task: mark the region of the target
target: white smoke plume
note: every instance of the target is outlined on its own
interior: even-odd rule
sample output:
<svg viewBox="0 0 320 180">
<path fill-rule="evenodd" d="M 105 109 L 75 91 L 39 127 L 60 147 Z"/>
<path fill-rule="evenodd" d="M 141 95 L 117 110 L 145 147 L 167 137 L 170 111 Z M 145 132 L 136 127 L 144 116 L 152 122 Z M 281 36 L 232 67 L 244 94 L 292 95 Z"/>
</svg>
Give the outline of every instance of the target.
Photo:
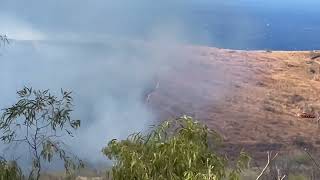
<svg viewBox="0 0 320 180">
<path fill-rule="evenodd" d="M 28 1 L 8 0 L 2 0 L 0 8 L 0 33 L 6 34 L 13 39 L 10 45 L 1 49 L 0 62 L 1 66 L 0 75 L 0 107 L 6 107 L 15 102 L 16 98 L 15 92 L 25 86 L 31 86 L 36 89 L 48 89 L 59 94 L 60 88 L 73 91 L 75 102 L 75 118 L 82 119 L 82 125 L 75 138 L 65 140 L 72 151 L 81 158 L 93 162 L 104 161 L 107 159 L 101 154 L 101 150 L 112 138 L 124 138 L 133 132 L 142 131 L 152 123 L 155 118 L 143 101 L 144 91 L 149 86 L 155 76 L 160 76 L 173 66 L 183 62 L 188 53 L 180 51 L 179 44 L 193 42 L 208 42 L 208 35 L 203 27 L 199 27 L 186 23 L 186 19 L 197 24 L 197 19 L 192 20 L 187 14 L 197 10 L 195 1 L 169 0 L 159 1 L 141 0 L 137 1 L 125 0 L 116 1 L 108 0 L 88 0 L 82 1 L 70 0 L 44 1 L 32 0 Z M 241 37 L 241 33 L 235 33 L 235 38 L 238 43 L 244 43 Z M 213 21 L 223 21 L 223 19 L 207 19 Z M 216 3 L 216 9 L 220 8 L 220 3 Z M 18 152 L 23 153 L 22 149 L 17 149 Z M 222 41 L 217 38 L 212 38 L 217 41 Z M 200 3 L 209 3 L 204 0 Z"/>
<path fill-rule="evenodd" d="M 155 7 L 148 1 L 134 3 L 130 1 L 120 2 L 108 1 L 104 2 L 96 0 L 81 5 L 78 1 L 72 1 L 48 4 L 37 1 L 32 1 L 28 3 L 8 1 L 4 3 L 7 11 L 0 18 L 4 24 L 0 27 L 0 32 L 6 33 L 12 40 L 10 45 L 1 49 L 0 94 L 0 106 L 4 108 L 15 102 L 16 98 L 15 92 L 25 86 L 30 86 L 36 89 L 49 89 L 58 94 L 61 88 L 72 91 L 75 101 L 75 118 L 82 119 L 82 125 L 75 138 L 66 138 L 65 141 L 72 151 L 81 158 L 92 163 L 99 162 L 106 162 L 107 158 L 102 155 L 101 151 L 102 147 L 106 146 L 108 141 L 115 138 L 125 139 L 129 134 L 146 129 L 154 121 L 154 116 L 144 103 L 143 98 L 145 89 L 151 84 L 155 76 L 160 76 L 173 64 L 178 63 L 183 53 L 177 49 L 178 45 L 188 40 L 185 35 L 183 24 L 178 19 L 177 14 L 159 12 L 171 6 L 165 5 Z M 9 154 L 3 151 L 3 155 L 9 156 L 13 154 L 17 157 L 25 153 L 22 146 Z M 148 20 L 146 15 L 154 13 L 156 20 Z M 29 7 L 35 11 L 25 10 L 23 6 Z M 135 33 L 145 31 L 137 37 Z M 67 7 L 72 8 L 72 13 Z"/>
</svg>

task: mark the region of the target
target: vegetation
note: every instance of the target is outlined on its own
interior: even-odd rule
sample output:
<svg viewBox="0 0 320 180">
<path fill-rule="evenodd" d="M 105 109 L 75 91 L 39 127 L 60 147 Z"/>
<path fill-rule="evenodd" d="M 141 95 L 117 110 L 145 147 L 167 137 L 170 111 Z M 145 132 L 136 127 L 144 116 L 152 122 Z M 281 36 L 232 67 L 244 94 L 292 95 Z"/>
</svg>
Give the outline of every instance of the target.
<svg viewBox="0 0 320 180">
<path fill-rule="evenodd" d="M 9 162 L 8 162 L 3 158 L 1 158 L 0 161 L 0 180 L 19 180 L 23 178 L 21 169 L 20 169 L 15 161 Z"/>
<path fill-rule="evenodd" d="M 0 33 L 0 48 L 2 46 L 6 46 L 4 45 L 9 44 L 9 40 L 7 36 L 8 35 L 1 35 Z"/>
<path fill-rule="evenodd" d="M 274 155 L 268 153 L 268 161 L 264 168 L 259 170 L 252 168 L 248 169 L 250 157 L 242 151 L 237 161 L 233 163 L 217 152 L 222 141 L 218 134 L 187 115 L 176 119 L 166 121 L 154 127 L 146 134 L 134 133 L 125 140 L 111 140 L 102 151 L 110 160 L 114 160 L 114 165 L 107 175 L 113 180 L 125 180 L 136 179 L 147 180 L 151 179 L 156 180 L 205 180 L 274 179 L 281 180 L 285 178 L 292 179 L 305 179 L 301 172 L 301 167 L 305 171 L 312 173 L 311 179 L 317 179 L 317 174 L 312 166 L 317 163 L 310 153 L 294 157 L 294 159 L 286 159 L 274 161 L 278 154 Z M 50 94 L 48 90 L 42 91 L 26 87 L 17 92 L 19 101 L 10 107 L 4 109 L 0 121 L 0 129 L 2 133 L 0 140 L 8 144 L 23 144 L 27 145 L 33 158 L 32 169 L 28 176 L 24 177 L 21 170 L 15 161 L 9 162 L 0 157 L 0 180 L 40 179 L 49 177 L 41 173 L 43 162 L 51 162 L 54 157 L 60 158 L 63 162 L 67 174 L 62 178 L 73 179 L 77 178 L 73 170 L 83 166 L 82 161 L 64 150 L 61 135 L 65 134 L 71 136 L 80 125 L 80 120 L 71 120 L 72 102 L 71 92 L 61 91 L 61 97 L 59 98 Z M 48 179 L 56 179 L 55 175 Z"/>
<path fill-rule="evenodd" d="M 72 111 L 72 101 L 71 92 L 68 92 L 61 90 L 62 97 L 59 98 L 50 94 L 48 90 L 41 91 L 26 87 L 17 92 L 18 96 L 18 102 L 10 107 L 4 109 L 0 121 L 0 129 L 3 133 L 0 138 L 3 142 L 8 144 L 13 143 L 24 144 L 28 146 L 30 150 L 30 155 L 33 157 L 32 162 L 32 169 L 29 175 L 28 179 L 39 179 L 43 161 L 50 162 L 56 154 L 60 159 L 64 161 L 64 166 L 67 173 L 71 173 L 73 169 L 83 166 L 82 161 L 77 159 L 76 157 L 73 157 L 63 149 L 63 143 L 60 138 L 64 134 L 66 133 L 72 137 L 72 130 L 77 129 L 80 125 L 80 120 L 72 120 L 70 116 Z"/>
<path fill-rule="evenodd" d="M 126 140 L 121 141 L 113 140 L 109 143 L 107 147 L 103 149 L 104 154 L 116 161 L 111 173 L 114 180 L 125 180 L 136 179 L 147 180 L 151 179 L 158 180 L 174 179 L 201 180 L 217 180 L 225 178 L 233 180 L 239 179 L 239 175 L 243 169 L 248 167 L 249 162 L 249 158 L 245 153 L 241 153 L 239 160 L 234 170 L 228 171 L 228 162 L 226 158 L 217 154 L 212 150 L 216 149 L 220 141 L 219 135 L 198 122 L 194 121 L 191 117 L 184 116 L 172 121 L 166 121 L 158 126 L 145 136 L 140 133 L 136 133 L 132 135 Z"/>
<path fill-rule="evenodd" d="M 143 180 L 163 180 L 167 179 L 182 180 L 218 180 L 222 179 L 239 180 L 241 176 L 244 179 L 274 179 L 281 180 L 286 178 L 290 180 L 319 179 L 320 166 L 307 150 L 302 154 L 296 154 L 292 157 L 287 157 L 274 161 L 278 154 L 273 156 L 268 152 L 268 158 L 267 163 L 262 170 L 250 169 L 244 172 L 249 166 L 250 157 L 243 152 L 240 153 L 238 161 L 232 166 L 225 156 L 219 155 L 216 150 L 219 146 L 221 139 L 218 134 L 190 117 L 184 116 L 177 119 L 164 122 L 155 127 L 147 134 L 135 133 L 128 137 L 128 139 L 119 141 L 115 139 L 109 142 L 107 147 L 102 150 L 104 154 L 115 163 L 109 174 L 115 180 L 128 180 L 132 179 Z M 73 137 L 73 131 L 80 127 L 80 120 L 71 120 L 72 104 L 71 92 L 61 91 L 61 98 L 51 95 L 47 89 L 43 91 L 25 87 L 17 92 L 19 101 L 10 107 L 4 109 L 0 121 L 0 140 L 8 144 L 27 145 L 33 158 L 32 169 L 27 179 L 40 179 L 43 162 L 51 162 L 56 157 L 62 159 L 67 174 L 63 179 L 76 179 L 72 171 L 83 166 L 83 162 L 75 156 L 65 151 L 61 137 L 65 134 Z M 0 156 L 0 180 L 19 180 L 26 179 L 16 161 L 8 161 Z M 318 66 L 310 61 L 309 72 L 315 75 L 313 79 L 318 80 Z M 5 46 L 10 43 L 8 36 L 0 34 L 0 47 Z M 310 60 L 318 59 L 320 56 L 319 52 L 311 51 Z M 292 101 L 298 102 L 305 99 L 299 95 L 294 95 Z M 274 112 L 274 108 L 265 106 L 265 110 Z M 265 52 L 272 53 L 271 49 Z"/>
</svg>

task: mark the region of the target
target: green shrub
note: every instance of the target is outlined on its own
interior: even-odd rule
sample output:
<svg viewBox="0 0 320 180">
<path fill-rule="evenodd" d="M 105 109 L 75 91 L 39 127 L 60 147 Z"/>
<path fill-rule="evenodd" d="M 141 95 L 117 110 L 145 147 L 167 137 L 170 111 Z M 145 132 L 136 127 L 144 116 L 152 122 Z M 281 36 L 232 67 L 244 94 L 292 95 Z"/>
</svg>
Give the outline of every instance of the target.
<svg viewBox="0 0 320 180">
<path fill-rule="evenodd" d="M 226 178 L 234 180 L 238 180 L 242 169 L 248 167 L 249 158 L 245 153 L 241 153 L 235 168 L 232 171 L 228 170 L 228 162 L 226 158 L 217 154 L 213 151 L 217 146 L 221 139 L 218 134 L 198 122 L 194 121 L 191 117 L 184 116 L 172 121 L 166 121 L 158 126 L 155 126 L 153 130 L 146 135 L 140 133 L 136 133 L 128 137 L 128 139 L 120 141 L 114 140 L 110 141 L 107 147 L 103 149 L 103 153 L 110 159 L 116 161 L 111 171 L 113 179 L 118 180 L 129 180 L 133 179 L 146 180 L 168 180 L 172 179 L 203 180 L 218 180 Z"/>
<path fill-rule="evenodd" d="M 0 141 L 1 141 L 7 144 L 13 144 L 17 145 L 24 144 L 28 146 L 29 154 L 32 158 L 31 170 L 29 174 L 29 179 L 34 179 L 39 180 L 41 172 L 43 169 L 42 164 L 46 162 L 49 163 L 56 157 L 63 161 L 66 172 L 72 174 L 75 169 L 83 167 L 83 162 L 75 156 L 67 151 L 65 151 L 63 139 L 65 135 L 73 136 L 73 131 L 80 127 L 80 120 L 73 120 L 71 116 L 73 109 L 73 100 L 71 96 L 71 92 L 63 91 L 61 88 L 61 97 L 54 96 L 47 90 L 33 90 L 32 88 L 24 87 L 23 89 L 17 92 L 18 96 L 18 101 L 14 104 L 7 108 L 2 109 L 2 114 L 0 117 Z"/>
<path fill-rule="evenodd" d="M 19 180 L 23 179 L 21 169 L 20 169 L 15 161 L 9 162 L 2 158 L 0 160 L 0 180 Z"/>
</svg>

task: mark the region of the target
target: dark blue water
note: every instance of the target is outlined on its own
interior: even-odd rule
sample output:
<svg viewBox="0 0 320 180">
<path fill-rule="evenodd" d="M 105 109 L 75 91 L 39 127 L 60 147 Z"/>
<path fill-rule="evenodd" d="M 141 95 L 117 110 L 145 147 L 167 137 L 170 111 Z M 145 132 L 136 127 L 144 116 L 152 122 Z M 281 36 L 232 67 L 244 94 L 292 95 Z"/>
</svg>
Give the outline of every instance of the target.
<svg viewBox="0 0 320 180">
<path fill-rule="evenodd" d="M 290 0 L 281 0 L 277 1 L 273 0 L 266 1 L 258 0 L 245 0 L 217 2 L 200 0 L 192 5 L 192 11 L 189 12 L 189 16 L 186 22 L 195 29 L 200 34 L 204 35 L 202 40 L 197 39 L 199 43 L 225 48 L 242 49 L 259 49 L 282 50 L 305 50 L 320 49 L 320 1 L 312 0 L 300 1 Z"/>
</svg>

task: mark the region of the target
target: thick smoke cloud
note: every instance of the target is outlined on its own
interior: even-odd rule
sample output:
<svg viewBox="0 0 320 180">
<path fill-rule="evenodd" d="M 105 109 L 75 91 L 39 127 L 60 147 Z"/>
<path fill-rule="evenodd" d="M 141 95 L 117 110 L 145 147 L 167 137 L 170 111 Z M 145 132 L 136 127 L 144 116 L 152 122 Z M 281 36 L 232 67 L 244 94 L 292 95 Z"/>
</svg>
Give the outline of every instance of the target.
<svg viewBox="0 0 320 180">
<path fill-rule="evenodd" d="M 144 90 L 153 84 L 152 79 L 166 72 L 172 62 L 171 55 L 179 59 L 173 48 L 167 49 L 160 42 L 160 46 L 144 47 L 145 45 L 141 43 L 130 45 L 130 43 L 118 44 L 112 41 L 103 43 L 78 43 L 34 41 L 14 41 L 11 45 L 3 50 L 1 60 L 1 64 L 0 81 L 2 82 L 0 99 L 1 107 L 5 107 L 13 103 L 16 96 L 15 92 L 24 85 L 33 87 L 37 89 L 50 89 L 58 95 L 60 88 L 73 91 L 75 100 L 75 118 L 82 119 L 82 126 L 76 135 L 76 138 L 69 139 L 65 139 L 67 143 L 80 157 L 93 161 L 103 160 L 101 153 L 101 148 L 106 145 L 107 141 L 116 138 L 124 138 L 131 133 L 144 130 L 155 118 L 144 102 Z"/>
<path fill-rule="evenodd" d="M 124 138 L 132 132 L 144 130 L 155 118 L 143 101 L 144 90 L 149 87 L 154 76 L 160 76 L 174 65 L 179 65 L 188 56 L 188 52 L 181 52 L 179 44 L 192 42 L 201 43 L 216 42 L 220 44 L 244 44 L 250 42 L 242 35 L 257 30 L 247 15 L 237 8 L 230 8 L 231 1 L 225 1 L 193 0 L 189 1 L 179 0 L 164 0 L 160 1 L 142 0 L 135 1 L 127 0 L 86 0 L 82 1 L 72 0 L 53 0 L 47 1 L 31 0 L 27 1 L 11 0 L 2 0 L 0 8 L 0 33 L 4 33 L 14 40 L 10 45 L 1 49 L 0 92 L 0 107 L 5 107 L 15 102 L 15 92 L 25 85 L 40 89 L 51 89 L 59 94 L 60 88 L 73 91 L 75 100 L 75 116 L 82 120 L 82 126 L 74 139 L 66 139 L 67 144 L 82 158 L 95 162 L 106 159 L 101 155 L 101 149 L 112 138 Z M 232 37 L 225 37 L 220 34 L 226 30 L 231 30 Z M 225 26 L 224 21 L 232 22 Z"/>
<path fill-rule="evenodd" d="M 75 99 L 75 118 L 82 119 L 82 127 L 76 134 L 75 138 L 66 138 L 65 140 L 70 148 L 80 157 L 93 163 L 106 160 L 101 153 L 101 148 L 106 145 L 108 141 L 114 138 L 124 138 L 133 132 L 142 131 L 153 122 L 154 116 L 143 101 L 144 91 L 151 84 L 154 77 L 166 72 L 173 64 L 182 63 L 183 53 L 178 50 L 177 44 L 188 41 L 188 34 L 183 23 L 180 19 L 182 12 L 181 4 L 164 1 L 156 5 L 150 1 L 135 2 L 131 1 L 70 1 L 25 1 L 2 1 L 0 18 L 1 22 L 0 32 L 5 33 L 13 40 L 9 46 L 1 48 L 0 95 L 0 107 L 6 107 L 16 101 L 16 91 L 24 86 L 31 86 L 37 89 L 48 89 L 59 94 L 61 88 L 72 91 Z M 12 152 L 16 157 L 26 152 L 23 147 Z M 8 156 L 7 152 L 2 152 Z"/>
</svg>

